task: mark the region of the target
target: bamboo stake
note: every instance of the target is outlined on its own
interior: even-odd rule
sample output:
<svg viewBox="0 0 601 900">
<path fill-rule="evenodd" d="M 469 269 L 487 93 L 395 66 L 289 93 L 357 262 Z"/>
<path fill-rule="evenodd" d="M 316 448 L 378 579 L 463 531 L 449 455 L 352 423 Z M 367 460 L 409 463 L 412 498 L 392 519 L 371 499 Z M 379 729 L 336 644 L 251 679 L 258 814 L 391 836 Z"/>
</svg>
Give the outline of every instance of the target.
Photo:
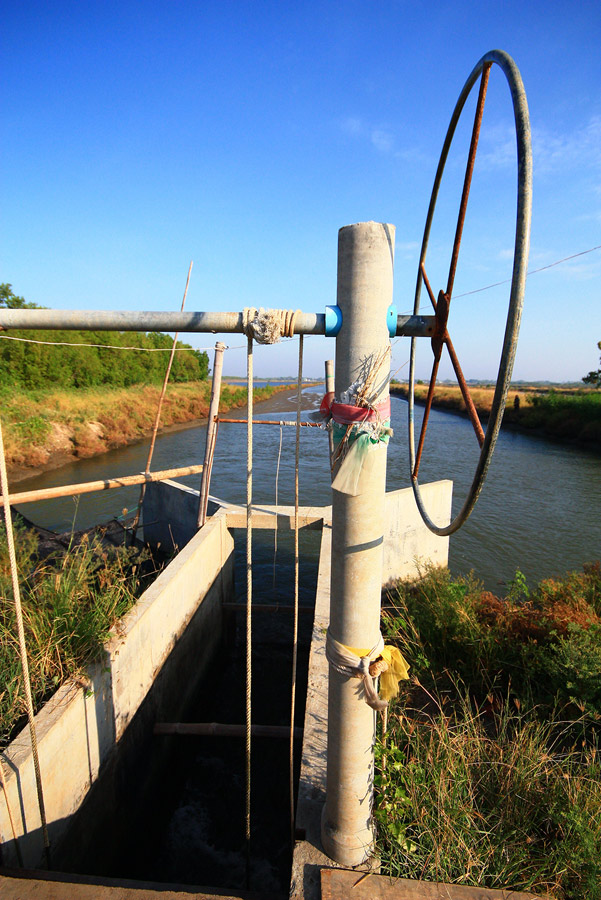
<svg viewBox="0 0 601 900">
<path fill-rule="evenodd" d="M 226 345 L 221 342 L 216 342 L 215 349 L 213 373 L 210 404 L 208 417 L 203 474 L 201 481 L 198 512 L 197 524 L 199 528 L 205 524 L 210 486 L 210 481 L 219 422 L 218 418 L 223 362 L 223 355 Z"/>
<path fill-rule="evenodd" d="M 201 473 L 203 465 L 194 465 L 192 466 L 176 468 L 153 473 L 147 473 L 84 483 L 74 484 L 33 491 L 9 494 L 8 501 L 11 505 L 76 495 L 110 489 L 166 480 L 173 478 Z"/>
</svg>

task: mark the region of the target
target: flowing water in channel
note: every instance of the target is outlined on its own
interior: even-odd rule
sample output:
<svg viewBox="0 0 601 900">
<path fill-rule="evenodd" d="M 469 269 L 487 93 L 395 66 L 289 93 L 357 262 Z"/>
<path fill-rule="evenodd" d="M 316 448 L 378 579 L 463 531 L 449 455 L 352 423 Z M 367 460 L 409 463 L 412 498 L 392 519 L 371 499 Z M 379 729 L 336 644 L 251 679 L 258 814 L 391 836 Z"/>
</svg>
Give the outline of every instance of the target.
<svg viewBox="0 0 601 900">
<path fill-rule="evenodd" d="M 450 540 L 450 568 L 457 574 L 473 569 L 489 590 L 502 592 L 519 567 L 531 584 L 542 578 L 577 568 L 601 555 L 601 457 L 584 450 L 509 431 L 502 431 L 484 489 L 470 520 Z M 478 450 L 470 423 L 461 416 L 432 410 L 420 476 L 422 482 L 448 477 L 454 481 L 454 510 L 461 505 L 473 476 Z M 22 506 L 24 514 L 38 524 L 56 531 L 87 527 L 116 515 L 137 503 L 139 488 L 127 488 Z M 132 474 L 144 470 L 148 448 L 146 441 L 62 467 L 21 483 L 18 488 L 26 490 Z M 231 502 L 246 503 L 246 426 L 221 424 L 210 493 Z M 300 501 L 302 506 L 325 506 L 331 503 L 327 434 L 319 428 L 301 430 Z M 257 426 L 254 430 L 254 498 L 256 503 L 274 503 L 280 430 L 277 426 Z M 205 426 L 167 432 L 157 437 L 153 470 L 196 464 L 204 458 Z M 407 404 L 399 398 L 392 398 L 392 424 L 396 433 L 389 444 L 387 490 L 408 487 Z M 284 427 L 278 489 L 279 503 L 293 504 L 295 429 Z M 256 408 L 256 418 L 294 420 L 296 403 L 294 392 L 277 395 Z M 319 406 L 322 388 L 311 386 L 304 388 L 305 420 Z M 200 476 L 192 476 L 181 480 L 197 488 Z M 416 409 L 417 429 L 422 409 Z M 244 409 L 231 415 L 245 416 Z"/>
</svg>

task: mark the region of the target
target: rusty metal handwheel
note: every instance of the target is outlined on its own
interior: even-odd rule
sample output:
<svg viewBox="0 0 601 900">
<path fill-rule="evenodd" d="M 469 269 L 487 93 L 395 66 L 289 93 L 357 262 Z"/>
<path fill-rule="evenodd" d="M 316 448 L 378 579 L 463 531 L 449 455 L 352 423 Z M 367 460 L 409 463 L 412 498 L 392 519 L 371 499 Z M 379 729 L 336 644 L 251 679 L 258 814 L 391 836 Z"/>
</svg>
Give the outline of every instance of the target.
<svg viewBox="0 0 601 900">
<path fill-rule="evenodd" d="M 417 505 L 427 527 L 436 534 L 443 536 L 453 533 L 467 520 L 478 498 L 486 476 L 502 419 L 515 356 L 526 280 L 530 232 L 532 167 L 529 118 L 526 96 L 519 71 L 513 59 L 503 51 L 493 50 L 482 57 L 469 76 L 461 92 L 450 121 L 440 158 L 432 191 L 422 243 L 415 296 L 414 314 L 419 315 L 421 289 L 424 284 L 435 311 L 435 326 L 431 341 L 434 359 L 417 452 L 415 448 L 414 417 L 415 337 L 411 344 L 409 388 L 409 441 L 411 480 Z M 480 130 L 489 74 L 494 63 L 501 68 L 508 82 L 513 104 L 517 143 L 518 179 L 516 226 L 512 280 L 503 347 L 494 396 L 486 432 L 482 428 L 447 329 L 447 323 L 461 240 Z M 456 517 L 447 526 L 437 526 L 430 518 L 425 508 L 418 481 L 418 473 L 440 359 L 446 345 L 480 448 L 480 455 L 468 496 Z M 480 87 L 446 289 L 435 296 L 427 276 L 425 265 L 429 237 L 439 189 L 448 155 L 458 121 L 466 101 L 480 75 Z"/>
</svg>

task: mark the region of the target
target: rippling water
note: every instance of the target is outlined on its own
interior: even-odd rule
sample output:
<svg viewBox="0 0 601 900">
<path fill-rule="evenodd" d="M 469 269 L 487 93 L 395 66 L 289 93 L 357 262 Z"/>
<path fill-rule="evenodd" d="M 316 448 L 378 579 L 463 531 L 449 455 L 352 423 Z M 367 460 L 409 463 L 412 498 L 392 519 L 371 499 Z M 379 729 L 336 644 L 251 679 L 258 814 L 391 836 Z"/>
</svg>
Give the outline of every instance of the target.
<svg viewBox="0 0 601 900">
<path fill-rule="evenodd" d="M 518 567 L 531 582 L 572 569 L 601 556 L 601 457 L 585 451 L 510 432 L 502 432 L 481 498 L 466 525 L 450 539 L 450 566 L 455 573 L 473 569 L 491 591 L 510 580 Z M 459 508 L 473 476 L 478 450 L 470 423 L 462 417 L 434 410 L 431 414 L 420 481 L 450 478 L 454 481 L 454 508 Z M 136 504 L 139 488 L 129 488 L 23 506 L 23 512 L 36 523 L 54 530 L 82 528 L 109 518 Z M 148 450 L 145 442 L 72 464 L 24 482 L 20 487 L 30 489 L 95 480 L 143 471 Z M 221 424 L 210 493 L 232 502 L 246 502 L 246 429 L 243 425 Z M 303 429 L 301 437 L 300 487 L 302 506 L 330 504 L 327 434 L 320 429 Z M 280 435 L 279 427 L 255 427 L 254 496 L 257 503 L 274 503 Z M 153 463 L 154 471 L 203 461 L 205 429 L 195 427 L 158 436 Z M 392 423 L 396 433 L 388 448 L 388 490 L 409 486 L 406 401 L 392 398 Z M 283 428 L 278 497 L 280 503 L 293 503 L 295 429 Z M 295 418 L 295 395 L 278 395 L 257 408 L 256 418 Z M 303 390 L 306 407 L 318 407 L 322 389 L 309 386 Z M 197 488 L 200 475 L 182 480 Z M 421 410 L 415 410 L 418 427 Z"/>
</svg>

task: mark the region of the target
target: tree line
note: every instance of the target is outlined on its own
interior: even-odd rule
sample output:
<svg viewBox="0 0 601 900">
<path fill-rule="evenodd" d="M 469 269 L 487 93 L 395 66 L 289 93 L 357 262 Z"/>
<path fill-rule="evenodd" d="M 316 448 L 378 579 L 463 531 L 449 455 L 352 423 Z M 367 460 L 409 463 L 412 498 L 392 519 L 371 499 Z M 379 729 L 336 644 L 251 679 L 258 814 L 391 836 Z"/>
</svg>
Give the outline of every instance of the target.
<svg viewBox="0 0 601 900">
<path fill-rule="evenodd" d="M 174 340 L 166 334 L 158 333 L 87 331 L 58 331 L 12 330 L 4 336 L 0 336 L 0 385 L 25 389 L 98 387 L 103 386 L 125 387 L 137 384 L 158 384 L 163 382 L 169 356 L 168 352 L 142 352 L 146 350 L 171 349 Z M 206 380 L 210 371 L 207 352 L 195 350 L 188 344 L 178 341 L 170 378 L 175 382 Z M 43 308 L 15 295 L 10 284 L 2 283 L 0 287 L 0 308 Z M 14 337 L 47 343 L 30 343 L 9 339 Z M 109 345 L 110 349 L 92 346 L 79 345 Z M 117 349 L 126 347 L 142 348 L 133 350 Z"/>
</svg>

